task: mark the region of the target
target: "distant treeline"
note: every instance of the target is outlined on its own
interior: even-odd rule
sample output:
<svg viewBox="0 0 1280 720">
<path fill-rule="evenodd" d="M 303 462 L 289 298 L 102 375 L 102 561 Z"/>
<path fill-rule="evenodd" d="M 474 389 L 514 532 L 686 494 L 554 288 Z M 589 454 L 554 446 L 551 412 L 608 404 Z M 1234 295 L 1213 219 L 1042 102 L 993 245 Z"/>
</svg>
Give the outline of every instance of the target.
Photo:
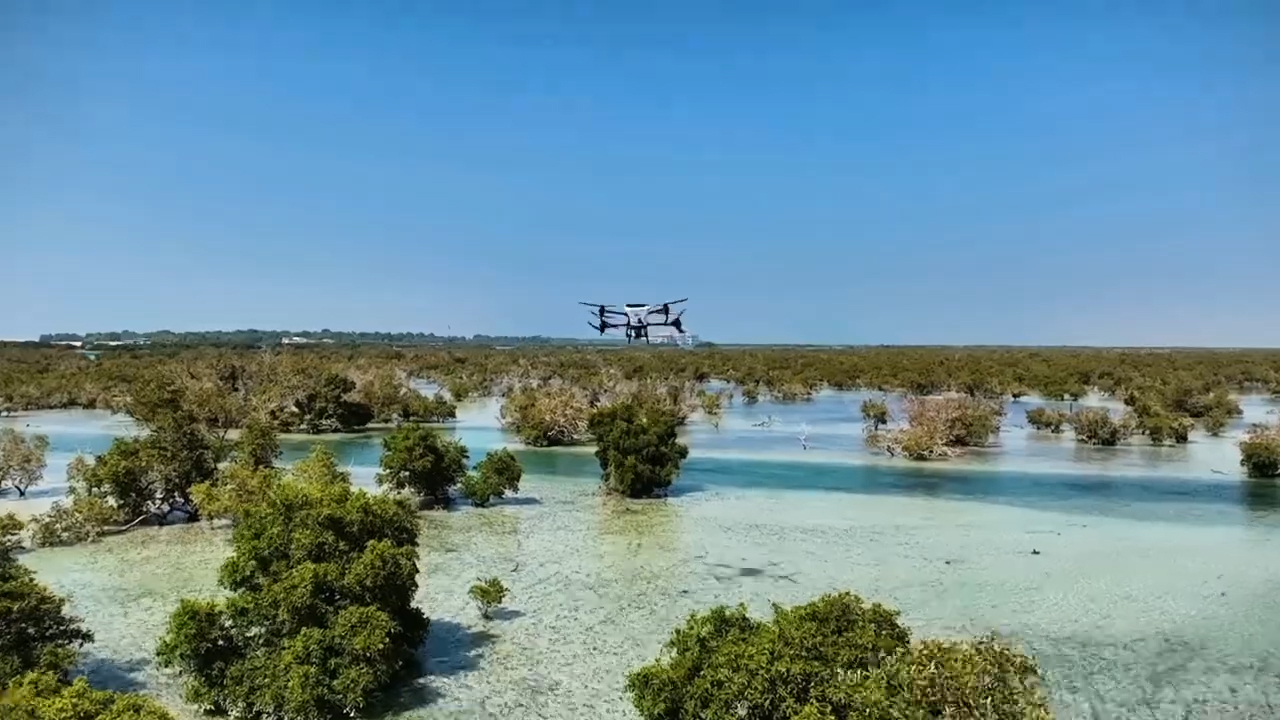
<svg viewBox="0 0 1280 720">
<path fill-rule="evenodd" d="M 306 341 L 340 344 L 370 344 L 412 346 L 417 345 L 465 344 L 478 345 L 558 345 L 591 343 L 596 341 L 540 336 L 442 335 L 418 332 L 398 332 L 336 331 L 328 329 L 299 331 L 244 329 L 245 330 L 179 332 L 164 330 L 149 332 L 121 331 L 86 333 L 48 333 L 40 335 L 38 342 L 43 344 L 76 342 L 88 345 L 114 343 L 138 344 L 142 343 L 191 346 L 252 346 L 277 345 L 288 339 L 300 338 Z M 617 341 L 607 338 L 606 343 Z"/>
<path fill-rule="evenodd" d="M 604 392 L 621 380 L 680 385 L 718 379 L 737 385 L 746 401 L 767 395 L 780 400 L 803 400 L 824 389 L 859 389 L 924 396 L 949 391 L 980 397 L 1036 395 L 1056 399 L 1077 399 L 1093 390 L 1119 398 L 1135 394 L 1194 399 L 1220 391 L 1280 394 L 1280 350 L 1161 350 L 879 347 L 836 349 L 698 347 L 676 352 L 643 347 L 599 348 L 527 343 L 506 350 L 469 343 L 395 346 L 391 343 L 282 345 L 276 340 L 261 347 L 213 347 L 162 343 L 152 336 L 150 345 L 125 345 L 120 350 L 89 355 L 61 346 L 13 345 L 0 347 L 0 410 L 75 407 L 113 407 L 133 392 L 137 382 L 161 370 L 172 370 L 222 390 L 274 397 L 301 379 L 337 374 L 361 383 L 369 376 L 388 373 L 437 382 L 455 399 L 479 395 L 504 395 L 514 387 L 567 385 L 591 392 Z"/>
</svg>

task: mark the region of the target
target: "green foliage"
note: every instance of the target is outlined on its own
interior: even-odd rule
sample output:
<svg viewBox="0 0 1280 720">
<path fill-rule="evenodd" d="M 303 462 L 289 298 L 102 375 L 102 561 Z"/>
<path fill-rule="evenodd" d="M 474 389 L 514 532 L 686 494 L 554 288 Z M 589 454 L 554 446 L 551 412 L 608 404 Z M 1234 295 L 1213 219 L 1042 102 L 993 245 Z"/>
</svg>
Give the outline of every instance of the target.
<svg viewBox="0 0 1280 720">
<path fill-rule="evenodd" d="M 1026 411 L 1025 415 L 1027 423 L 1037 431 L 1046 431 L 1056 434 L 1061 434 L 1071 418 L 1067 411 L 1045 407 L 1036 407 Z"/>
<path fill-rule="evenodd" d="M 175 368 L 144 374 L 131 391 L 124 408 L 145 426 L 146 433 L 137 437 L 115 439 L 107 452 L 97 456 L 91 465 L 78 458 L 68 470 L 71 497 L 87 505 L 73 513 L 61 513 L 50 526 L 66 526 L 74 516 L 101 515 L 105 506 L 115 511 L 117 521 L 131 522 L 146 515 L 163 523 L 175 510 L 190 519 L 196 516 L 190 492 L 194 486 L 212 481 L 225 451 L 225 432 L 240 414 L 222 407 L 222 394 L 233 392 L 222 385 L 235 386 L 234 373 L 228 373 L 223 366 L 202 369 L 212 374 L 212 380 L 200 382 L 201 374 L 188 369 L 182 380 Z M 70 537 L 76 533 L 56 532 L 60 537 Z"/>
<path fill-rule="evenodd" d="M 15 514 L 11 512 L 0 515 L 0 558 L 11 556 L 21 548 L 21 534 L 25 527 L 25 523 Z"/>
<path fill-rule="evenodd" d="M 667 410 L 623 401 L 596 410 L 590 418 L 589 429 L 598 445 L 595 455 L 601 468 L 606 491 L 635 498 L 648 497 L 662 492 L 672 484 L 689 449 L 677 439 L 678 419 Z"/>
<path fill-rule="evenodd" d="M 583 392 L 575 388 L 559 386 L 542 388 L 523 388 L 510 393 L 501 407 L 500 418 L 504 426 L 515 433 L 522 443 L 534 447 L 546 447 L 579 444 L 586 441 L 588 434 L 588 420 L 593 407 L 590 400 Z"/>
<path fill-rule="evenodd" d="M 93 640 L 92 633 L 83 627 L 79 618 L 66 614 L 66 600 L 36 581 L 33 571 L 20 563 L 14 555 L 18 548 L 17 535 L 23 524 L 10 514 L 0 517 L 0 718 L 7 720 L 173 720 L 168 712 L 152 700 L 139 695 L 96 690 L 83 678 L 67 683 L 68 672 L 76 661 L 79 648 Z"/>
<path fill-rule="evenodd" d="M 509 591 L 499 578 L 495 577 L 481 578 L 469 588 L 468 594 L 475 604 L 481 616 L 485 619 L 491 619 L 493 608 L 500 606 L 507 596 Z"/>
<path fill-rule="evenodd" d="M 1115 446 L 1127 439 L 1134 433 L 1134 421 L 1126 416 L 1118 419 L 1105 408 L 1093 407 L 1081 407 L 1071 414 L 1069 422 L 1078 442 L 1098 446 Z"/>
<path fill-rule="evenodd" d="M 965 642 L 927 641 L 912 645 L 909 630 L 900 624 L 898 612 L 877 603 L 868 604 L 849 592 L 824 595 L 804 605 L 787 608 L 775 605 L 772 621 L 752 619 L 744 607 L 719 606 L 691 617 L 671 635 L 660 658 L 628 675 L 627 689 L 643 720 L 846 720 L 950 718 L 954 720 L 1046 720 L 1051 717 L 1033 660 L 988 638 Z"/>
<path fill-rule="evenodd" d="M 97 456 L 92 464 L 81 463 L 67 471 L 72 498 L 94 498 L 114 509 L 120 521 L 128 522 L 149 515 L 162 522 L 173 509 L 193 514 L 194 506 L 191 491 L 194 486 L 213 481 L 217 473 L 216 452 L 213 439 L 198 426 L 167 421 L 145 436 L 115 439 L 107 452 Z"/>
<path fill-rule="evenodd" d="M 392 367 L 382 367 L 375 370 L 368 376 L 358 382 L 356 396 L 359 401 L 369 406 L 373 413 L 373 421 L 383 423 L 391 422 L 398 416 L 403 401 L 411 391 L 407 384 Z"/>
<path fill-rule="evenodd" d="M 47 547 L 71 545 L 97 540 L 103 533 L 104 529 L 117 525 L 120 519 L 118 511 L 100 497 L 84 496 L 75 496 L 67 500 L 55 501 L 46 511 L 31 518 L 28 524 L 32 543 L 39 547 Z"/>
<path fill-rule="evenodd" d="M 337 458 L 330 446 L 320 443 L 316 443 L 312 447 L 308 455 L 297 462 L 290 468 L 289 473 L 292 478 L 302 481 L 319 484 L 327 484 L 343 486 L 350 485 L 351 479 L 349 473 L 341 468 L 338 464 Z"/>
<path fill-rule="evenodd" d="M 404 422 L 438 423 L 456 419 L 456 406 L 442 395 L 438 394 L 429 397 L 411 390 L 402 399 L 397 411 L 397 419 Z"/>
<path fill-rule="evenodd" d="M 1053 716 L 1041 686 L 1038 665 L 1032 658 L 989 635 L 969 641 L 925 640 L 915 644 L 902 662 L 891 664 L 886 673 L 891 679 L 888 687 L 905 689 L 906 693 L 895 704 L 902 709 L 901 718 L 946 718 L 982 720 L 1050 720 Z"/>
<path fill-rule="evenodd" d="M 876 432 L 890 422 L 890 412 L 887 403 L 881 399 L 868 398 L 863 400 L 860 406 L 860 411 L 865 426 L 870 428 L 869 432 Z"/>
<path fill-rule="evenodd" d="M 1197 387 L 1191 382 L 1183 382 L 1164 389 L 1162 402 L 1166 409 L 1173 413 L 1193 418 L 1203 418 L 1216 414 L 1228 417 L 1239 417 L 1243 415 L 1243 411 L 1239 404 L 1226 389 L 1221 387 L 1211 390 L 1201 387 Z"/>
<path fill-rule="evenodd" d="M 402 379 L 394 368 L 384 367 L 377 369 L 359 384 L 358 395 L 359 400 L 370 407 L 373 413 L 373 420 L 379 422 L 441 422 L 456 418 L 456 407 L 440 394 L 428 398 L 412 388 L 406 379 Z"/>
<path fill-rule="evenodd" d="M 17 536 L 22 524 L 10 514 L 0 524 L 0 689 L 27 672 L 49 673 L 63 678 L 75 661 L 78 649 L 93 639 L 92 633 L 82 627 L 80 619 L 67 614 L 65 600 L 37 581 L 34 572 L 19 561 L 15 555 L 18 548 Z"/>
<path fill-rule="evenodd" d="M 256 467 L 246 464 L 234 463 L 220 470 L 215 482 L 198 484 L 192 488 L 191 495 L 205 520 L 225 519 L 235 521 L 250 507 L 263 503 L 269 498 L 272 489 L 282 476 L 282 471 L 273 467 Z"/>
<path fill-rule="evenodd" d="M 274 485 L 280 480 L 283 472 L 274 466 L 281 453 L 279 440 L 272 423 L 260 416 L 253 416 L 245 425 L 232 447 L 231 463 L 219 469 L 213 481 L 197 483 L 190 490 L 192 501 L 206 520 L 225 519 L 235 521 L 249 507 L 266 501 Z"/>
<path fill-rule="evenodd" d="M 700 409 L 714 428 L 718 430 L 723 416 L 724 404 L 724 395 L 718 392 L 714 393 L 701 388 L 697 394 L 697 399 Z"/>
<path fill-rule="evenodd" d="M 1271 478 L 1280 477 L 1280 425 L 1271 425 L 1255 424 L 1248 431 L 1245 437 L 1239 444 L 1241 455 L 1240 463 L 1249 478 Z"/>
<path fill-rule="evenodd" d="M 374 410 L 366 403 L 350 398 L 357 386 L 354 381 L 339 372 L 324 371 L 298 390 L 291 404 L 278 412 L 278 422 L 288 429 L 293 429 L 312 434 L 349 431 L 367 426 L 374 418 Z"/>
<path fill-rule="evenodd" d="M 462 492 L 474 506 L 484 507 L 494 498 L 502 498 L 507 493 L 517 493 L 523 473 L 522 467 L 515 455 L 505 447 L 489 452 L 472 473 L 467 474 L 461 485 Z"/>
<path fill-rule="evenodd" d="M 194 335 L 156 334 L 151 341 L 171 344 L 145 352 L 107 350 L 96 363 L 67 348 L 0 346 L 0 406 L 18 410 L 64 407 L 117 407 L 134 404 L 140 417 L 149 417 L 143 402 L 131 403 L 130 395 L 143 395 L 142 383 L 177 388 L 178 405 L 191 406 L 203 426 L 213 429 L 242 425 L 252 413 L 268 413 L 279 420 L 282 431 L 301 427 L 298 405 L 308 406 L 306 395 L 325 385 L 327 372 L 362 379 L 390 375 L 397 394 L 405 376 L 430 379 L 447 388 L 455 399 L 512 387 L 564 387 L 583 391 L 587 399 L 625 379 L 674 384 L 718 378 L 738 385 L 748 405 L 766 393 L 778 398 L 805 397 L 820 387 L 925 395 L 953 391 L 985 398 L 995 393 L 1033 393 L 1048 399 L 1077 399 L 1093 389 L 1123 397 L 1131 389 L 1158 396 L 1165 410 L 1199 419 L 1218 406 L 1238 417 L 1238 405 L 1228 393 L 1280 388 L 1280 350 L 1147 350 L 1127 349 L 927 347 L 805 348 L 699 348 L 691 352 L 603 351 L 588 347 L 527 347 L 511 350 L 456 345 L 449 347 L 317 344 L 301 348 L 279 348 L 276 334 L 258 332 Z M 180 343 L 237 342 L 251 337 L 262 338 L 273 348 L 240 347 L 215 349 Z M 370 407 L 362 392 L 340 398 Z M 392 334 L 371 334 L 377 343 L 391 342 Z M 331 334 L 338 337 L 355 342 L 355 335 Z M 331 396 L 319 405 L 335 405 Z"/>
<path fill-rule="evenodd" d="M 1225 431 L 1230 421 L 1229 416 L 1223 412 L 1215 410 L 1201 418 L 1201 423 L 1205 431 L 1211 436 L 1218 437 Z"/>
<path fill-rule="evenodd" d="M 1132 391 L 1125 396 L 1125 404 L 1132 408 L 1129 420 L 1134 432 L 1147 435 L 1152 444 L 1160 445 L 1169 442 L 1181 444 L 1188 442 L 1190 432 L 1195 426 L 1195 421 L 1179 410 L 1169 408 L 1189 407 L 1189 402 L 1176 403 L 1171 401 L 1169 391 L 1162 389 L 1147 391 Z M 1213 411 L 1222 413 L 1227 411 L 1220 408 Z"/>
<path fill-rule="evenodd" d="M 20 497 L 25 497 L 27 490 L 41 481 L 46 464 L 46 455 L 49 445 L 48 435 L 39 434 L 28 437 L 12 428 L 0 428 L 0 493 L 9 488 L 15 489 Z"/>
<path fill-rule="evenodd" d="M 1184 415 L 1175 414 L 1161 408 L 1153 408 L 1146 413 L 1137 415 L 1135 421 L 1135 428 L 1140 432 L 1146 434 L 1151 442 L 1158 445 L 1168 442 L 1179 444 L 1188 443 L 1190 431 L 1195 427 L 1195 421 Z"/>
<path fill-rule="evenodd" d="M 455 377 L 449 377 L 445 384 L 445 388 L 450 398 L 457 402 L 464 402 L 482 390 L 478 383 L 469 378 Z"/>
<path fill-rule="evenodd" d="M 281 450 L 278 437 L 272 424 L 266 419 L 260 416 L 255 416 L 250 418 L 241 431 L 232 448 L 232 459 L 235 464 L 249 468 L 256 469 L 272 467 L 280 456 Z"/>
<path fill-rule="evenodd" d="M 428 426 L 409 424 L 398 428 L 383 439 L 383 452 L 380 462 L 381 470 L 375 478 L 379 485 L 398 491 L 409 490 L 430 503 L 448 504 L 450 500 L 449 490 L 463 480 L 467 472 L 468 450 L 459 440 L 445 437 Z"/>
<path fill-rule="evenodd" d="M 213 711 L 248 718 L 310 719 L 361 715 L 402 676 L 416 670 L 415 652 L 425 638 L 429 621 L 412 602 L 416 591 L 418 523 L 411 507 L 393 497 L 354 490 L 331 460 L 315 452 L 303 468 L 272 486 L 264 502 L 244 508 L 232 533 L 233 553 L 220 568 L 219 585 L 231 594 L 226 600 L 184 599 L 172 616 L 156 651 L 160 666 L 176 670 L 184 679 L 188 701 Z"/>
<path fill-rule="evenodd" d="M 157 702 L 143 695 L 94 689 L 83 676 L 70 683 L 64 682 L 59 676 L 49 673 L 30 673 L 18 678 L 6 688 L 0 688 L 0 718 L 7 720 L 173 720 L 173 716 Z"/>
<path fill-rule="evenodd" d="M 235 426 L 243 412 L 243 400 L 235 391 L 233 382 L 226 384 L 219 381 L 218 372 L 223 369 L 215 362 L 197 372 L 191 367 L 164 366 L 146 371 L 124 387 L 128 394 L 119 407 L 146 428 L 176 423 L 182 425 L 197 424 L 209 429 L 224 430 Z"/>
</svg>

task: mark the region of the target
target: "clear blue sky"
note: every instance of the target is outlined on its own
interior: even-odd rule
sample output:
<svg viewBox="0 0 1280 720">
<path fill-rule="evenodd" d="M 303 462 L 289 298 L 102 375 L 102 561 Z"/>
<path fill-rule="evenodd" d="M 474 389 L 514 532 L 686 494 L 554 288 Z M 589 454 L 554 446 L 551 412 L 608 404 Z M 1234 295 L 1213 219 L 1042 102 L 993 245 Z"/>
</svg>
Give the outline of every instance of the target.
<svg viewBox="0 0 1280 720">
<path fill-rule="evenodd" d="M 32 337 L 43 331 L 266 328 L 589 334 L 580 300 L 620 303 L 691 297 L 687 318 L 693 331 L 720 341 L 1280 345 L 1280 3 L 1270 2 L 641 2 L 251 2 L 6 0 L 0 4 L 0 338 Z"/>
</svg>

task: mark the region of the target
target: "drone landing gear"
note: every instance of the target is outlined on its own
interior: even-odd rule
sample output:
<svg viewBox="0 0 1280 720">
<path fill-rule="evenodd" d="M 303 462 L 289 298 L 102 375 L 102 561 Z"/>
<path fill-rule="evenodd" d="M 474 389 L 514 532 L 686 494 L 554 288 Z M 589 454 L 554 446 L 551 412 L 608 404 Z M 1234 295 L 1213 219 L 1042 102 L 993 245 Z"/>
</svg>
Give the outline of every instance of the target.
<svg viewBox="0 0 1280 720">
<path fill-rule="evenodd" d="M 646 326 L 637 326 L 633 327 L 626 327 L 626 333 L 627 343 L 631 344 L 632 339 L 637 340 L 644 339 L 646 344 L 650 344 L 650 339 L 648 334 L 648 330 Z"/>
</svg>

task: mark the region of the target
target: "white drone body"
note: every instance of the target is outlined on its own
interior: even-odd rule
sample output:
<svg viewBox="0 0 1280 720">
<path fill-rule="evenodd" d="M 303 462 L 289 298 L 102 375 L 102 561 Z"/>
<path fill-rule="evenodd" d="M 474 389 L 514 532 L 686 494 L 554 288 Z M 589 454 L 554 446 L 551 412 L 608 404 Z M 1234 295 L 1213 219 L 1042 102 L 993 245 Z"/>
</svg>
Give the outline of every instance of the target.
<svg viewBox="0 0 1280 720">
<path fill-rule="evenodd" d="M 597 321 L 588 324 L 602 335 L 611 330 L 620 330 L 624 331 L 628 344 L 633 340 L 644 339 L 647 345 L 650 339 L 649 327 L 671 327 L 677 335 L 686 335 L 681 318 L 684 311 L 680 310 L 673 313 L 671 306 L 688 301 L 686 299 L 656 304 L 642 304 L 630 303 L 622 305 L 620 311 L 617 306 L 582 302 L 578 303 L 595 308 L 593 314 Z"/>
</svg>

